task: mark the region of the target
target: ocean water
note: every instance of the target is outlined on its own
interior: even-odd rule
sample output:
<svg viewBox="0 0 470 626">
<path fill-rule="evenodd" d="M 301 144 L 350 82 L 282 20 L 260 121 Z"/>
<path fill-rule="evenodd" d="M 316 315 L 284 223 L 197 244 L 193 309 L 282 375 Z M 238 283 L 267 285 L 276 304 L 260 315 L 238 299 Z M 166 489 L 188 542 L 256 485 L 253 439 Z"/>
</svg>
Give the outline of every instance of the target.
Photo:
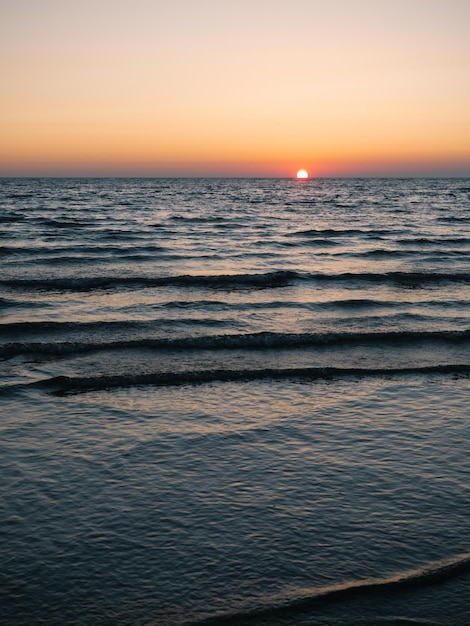
<svg viewBox="0 0 470 626">
<path fill-rule="evenodd" d="M 464 179 L 36 179 L 0 179 L 0 487 L 0 611 L 4 624 L 149 625 L 243 624 L 282 625 L 470 624 L 470 493 L 469 424 L 470 180 Z"/>
</svg>

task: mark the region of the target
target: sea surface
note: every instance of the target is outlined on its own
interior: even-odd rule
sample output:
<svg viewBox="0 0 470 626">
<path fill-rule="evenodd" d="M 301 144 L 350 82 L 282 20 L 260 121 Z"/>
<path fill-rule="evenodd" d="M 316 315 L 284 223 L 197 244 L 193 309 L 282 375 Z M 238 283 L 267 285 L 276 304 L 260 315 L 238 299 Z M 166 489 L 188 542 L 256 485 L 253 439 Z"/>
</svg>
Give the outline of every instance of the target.
<svg viewBox="0 0 470 626">
<path fill-rule="evenodd" d="M 339 626 L 395 624 L 470 625 L 470 318 L 470 179 L 15 179 L 0 179 L 0 619 L 5 625 L 167 626 L 200 625 Z"/>
</svg>

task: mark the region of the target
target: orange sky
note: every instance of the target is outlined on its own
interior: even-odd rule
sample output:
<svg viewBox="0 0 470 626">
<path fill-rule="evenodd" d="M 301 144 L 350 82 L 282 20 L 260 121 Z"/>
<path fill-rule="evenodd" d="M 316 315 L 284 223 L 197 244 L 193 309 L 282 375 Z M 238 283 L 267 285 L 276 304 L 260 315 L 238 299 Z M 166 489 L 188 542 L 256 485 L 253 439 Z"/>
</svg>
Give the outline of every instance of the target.
<svg viewBox="0 0 470 626">
<path fill-rule="evenodd" d="M 0 175 L 208 175 L 291 176 L 302 166 L 315 175 L 470 175 L 470 3 L 466 0 L 331 0 L 327 3 L 314 0 L 242 0 L 232 3 L 209 0 L 83 0 L 74 4 L 56 0 L 4 0 L 0 5 L 1 96 L 0 101 Z"/>
</svg>

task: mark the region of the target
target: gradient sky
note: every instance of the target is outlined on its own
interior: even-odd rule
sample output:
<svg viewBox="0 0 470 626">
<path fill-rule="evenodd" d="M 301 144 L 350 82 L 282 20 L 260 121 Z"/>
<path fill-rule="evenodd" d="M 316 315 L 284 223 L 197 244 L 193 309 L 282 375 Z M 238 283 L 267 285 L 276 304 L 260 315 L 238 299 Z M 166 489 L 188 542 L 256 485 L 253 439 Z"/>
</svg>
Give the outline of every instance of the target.
<svg viewBox="0 0 470 626">
<path fill-rule="evenodd" d="M 313 175 L 470 175 L 470 0 L 245 0 L 229 1 L 217 0 L 0 0 L 0 175 L 206 175 L 291 176 L 302 166 Z"/>
</svg>

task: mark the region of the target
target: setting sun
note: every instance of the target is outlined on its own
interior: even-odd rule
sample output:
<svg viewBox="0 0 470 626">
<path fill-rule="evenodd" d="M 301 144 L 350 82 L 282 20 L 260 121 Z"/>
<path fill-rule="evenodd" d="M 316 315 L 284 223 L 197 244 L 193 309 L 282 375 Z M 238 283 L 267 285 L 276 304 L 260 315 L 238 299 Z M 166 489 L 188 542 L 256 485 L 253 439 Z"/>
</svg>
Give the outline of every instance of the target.
<svg viewBox="0 0 470 626">
<path fill-rule="evenodd" d="M 298 180 L 299 179 L 306 179 L 309 177 L 308 172 L 304 169 L 302 169 L 298 171 L 296 176 Z"/>
</svg>

